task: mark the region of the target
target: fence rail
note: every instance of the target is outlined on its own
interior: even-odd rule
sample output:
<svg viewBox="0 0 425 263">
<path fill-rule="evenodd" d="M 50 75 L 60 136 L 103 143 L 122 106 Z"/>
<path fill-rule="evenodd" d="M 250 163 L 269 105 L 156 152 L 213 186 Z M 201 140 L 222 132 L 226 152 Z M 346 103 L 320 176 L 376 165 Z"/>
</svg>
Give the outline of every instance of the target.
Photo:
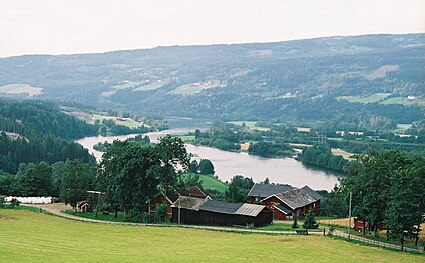
<svg viewBox="0 0 425 263">
<path fill-rule="evenodd" d="M 371 239 L 361 237 L 353 235 L 350 235 L 350 236 L 346 233 L 339 231 L 335 230 L 333 231 L 328 231 L 327 234 L 329 235 L 341 237 L 348 239 L 370 244 L 378 246 L 383 247 L 389 248 L 397 250 L 401 250 L 409 252 L 414 252 L 423 254 L 424 252 L 424 248 L 419 246 L 418 248 L 403 247 L 403 249 L 400 245 L 392 244 L 388 243 Z"/>
</svg>

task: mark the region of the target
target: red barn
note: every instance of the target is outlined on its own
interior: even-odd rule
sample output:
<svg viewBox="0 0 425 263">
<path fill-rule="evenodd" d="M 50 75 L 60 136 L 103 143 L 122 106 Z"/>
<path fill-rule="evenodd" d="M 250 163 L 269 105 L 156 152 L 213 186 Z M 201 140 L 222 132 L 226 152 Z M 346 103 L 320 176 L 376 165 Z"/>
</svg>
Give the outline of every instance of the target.
<svg viewBox="0 0 425 263">
<path fill-rule="evenodd" d="M 305 216 L 311 209 L 316 215 L 320 215 L 320 201 L 322 196 L 307 186 L 300 188 L 296 188 L 286 185 L 277 185 L 255 184 L 248 194 L 252 203 L 256 202 L 260 202 L 265 205 L 274 212 L 274 219 L 278 219 L 283 220 L 295 215 L 299 217 Z"/>
</svg>

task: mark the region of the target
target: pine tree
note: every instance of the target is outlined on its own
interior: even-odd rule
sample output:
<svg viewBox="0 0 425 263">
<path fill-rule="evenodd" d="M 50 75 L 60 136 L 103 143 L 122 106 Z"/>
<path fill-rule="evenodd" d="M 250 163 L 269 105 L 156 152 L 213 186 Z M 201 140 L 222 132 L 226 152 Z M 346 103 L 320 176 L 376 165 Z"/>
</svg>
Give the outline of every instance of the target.
<svg viewBox="0 0 425 263">
<path fill-rule="evenodd" d="M 319 225 L 315 220 L 315 216 L 311 209 L 310 209 L 309 213 L 305 216 L 303 227 L 303 228 L 307 230 L 308 229 L 316 229 L 320 226 Z"/>
</svg>

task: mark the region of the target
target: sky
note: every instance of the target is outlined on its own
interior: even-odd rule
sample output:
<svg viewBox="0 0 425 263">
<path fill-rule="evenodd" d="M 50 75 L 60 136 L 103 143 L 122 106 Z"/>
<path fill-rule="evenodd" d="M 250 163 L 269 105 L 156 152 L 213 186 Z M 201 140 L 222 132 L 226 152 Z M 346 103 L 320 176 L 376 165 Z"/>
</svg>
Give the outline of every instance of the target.
<svg viewBox="0 0 425 263">
<path fill-rule="evenodd" d="M 425 0 L 246 0 L 85 0 L 0 0 L 0 57 L 28 54 L 67 54 L 101 52 L 128 49 L 151 48 L 156 46 L 269 42 L 329 36 L 373 34 L 378 33 L 425 33 Z"/>
</svg>

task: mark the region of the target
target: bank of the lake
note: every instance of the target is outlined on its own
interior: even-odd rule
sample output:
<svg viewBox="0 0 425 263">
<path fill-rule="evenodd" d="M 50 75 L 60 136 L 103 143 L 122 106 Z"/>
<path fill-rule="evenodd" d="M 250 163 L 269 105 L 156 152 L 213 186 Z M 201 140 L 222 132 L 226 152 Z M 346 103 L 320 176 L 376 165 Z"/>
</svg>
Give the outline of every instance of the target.
<svg viewBox="0 0 425 263">
<path fill-rule="evenodd" d="M 304 166 L 302 163 L 291 158 L 264 158 L 246 153 L 242 152 L 231 152 L 203 146 L 198 146 L 186 144 L 187 150 L 194 155 L 194 159 L 208 159 L 212 161 L 215 167 L 216 174 L 223 181 L 228 181 L 235 175 L 242 175 L 248 177 L 252 177 L 255 182 L 263 181 L 267 176 L 271 182 L 289 184 L 297 187 L 307 185 L 314 189 L 318 190 L 322 189 L 331 190 L 338 181 L 340 174 L 330 171 L 326 171 Z M 103 153 L 94 150 L 93 147 L 97 143 L 106 141 L 111 142 L 114 140 L 124 140 L 136 136 L 136 134 L 131 135 L 99 137 L 87 137 L 77 141 L 86 148 L 99 160 Z M 152 142 L 167 134 L 178 135 L 187 133 L 188 129 L 174 129 L 164 131 L 147 133 Z"/>
</svg>

